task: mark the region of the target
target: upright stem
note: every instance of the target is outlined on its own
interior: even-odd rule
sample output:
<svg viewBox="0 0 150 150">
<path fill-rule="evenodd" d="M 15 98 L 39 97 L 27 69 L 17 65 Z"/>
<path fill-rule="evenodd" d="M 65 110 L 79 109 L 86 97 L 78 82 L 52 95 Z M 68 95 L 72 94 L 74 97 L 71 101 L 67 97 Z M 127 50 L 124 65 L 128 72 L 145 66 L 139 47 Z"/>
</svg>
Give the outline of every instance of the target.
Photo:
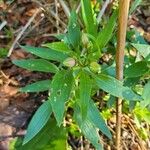
<svg viewBox="0 0 150 150">
<path fill-rule="evenodd" d="M 123 79 L 123 71 L 124 57 L 124 53 L 126 38 L 126 34 L 127 24 L 128 16 L 129 6 L 130 0 L 120 0 L 119 3 L 119 18 L 118 35 L 117 49 L 116 54 L 116 77 L 117 79 L 122 81 Z M 121 150 L 121 124 L 122 108 L 122 99 L 118 98 L 116 104 L 116 150 Z"/>
</svg>

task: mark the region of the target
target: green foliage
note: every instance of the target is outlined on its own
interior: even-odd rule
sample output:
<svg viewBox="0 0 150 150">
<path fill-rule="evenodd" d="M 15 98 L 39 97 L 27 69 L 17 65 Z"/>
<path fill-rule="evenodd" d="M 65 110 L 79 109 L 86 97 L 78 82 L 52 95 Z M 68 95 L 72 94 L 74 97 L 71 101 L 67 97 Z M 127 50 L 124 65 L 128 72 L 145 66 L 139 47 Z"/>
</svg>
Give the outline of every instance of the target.
<svg viewBox="0 0 150 150">
<path fill-rule="evenodd" d="M 24 87 L 20 88 L 20 92 L 29 92 L 27 93 L 32 92 L 39 92 L 48 91 L 50 88 L 51 80 L 41 80 L 43 81 L 38 81 L 34 83 L 28 85 Z"/>
<path fill-rule="evenodd" d="M 60 62 L 62 62 L 69 56 L 63 52 L 57 51 L 54 49 L 42 48 L 38 48 L 30 46 L 21 46 L 21 48 L 28 52 L 29 52 L 39 57 L 50 60 L 54 60 Z"/>
<path fill-rule="evenodd" d="M 83 121 L 82 116 L 82 115 L 80 111 L 80 109 L 77 105 L 75 108 L 74 116 L 75 120 L 79 126 L 81 130 L 81 131 L 85 136 L 86 138 L 90 140 L 92 144 L 97 148 L 95 149 L 102 150 L 102 145 L 98 143 L 100 143 L 99 139 L 100 140 L 97 130 L 97 129 L 88 118 L 84 119 Z"/>
<path fill-rule="evenodd" d="M 125 82 L 125 85 L 121 82 L 114 78 L 115 74 L 115 65 L 114 60 L 110 61 L 111 66 L 105 67 L 98 63 L 100 58 L 104 53 L 103 49 L 106 51 L 113 45 L 110 42 L 114 34 L 118 13 L 117 9 L 113 11 L 108 22 L 104 26 L 103 28 L 97 24 L 93 8 L 90 0 L 87 1 L 81 0 L 82 8 L 82 12 L 84 28 L 81 30 L 78 20 L 77 14 L 73 11 L 70 16 L 68 28 L 68 32 L 62 35 L 57 36 L 62 41 L 43 44 L 44 47 L 21 46 L 24 50 L 31 53 L 41 58 L 25 60 L 16 60 L 12 62 L 20 67 L 33 71 L 49 72 L 54 73 L 52 81 L 49 80 L 39 81 L 21 88 L 21 92 L 39 92 L 48 90 L 50 94 L 47 101 L 39 108 L 33 117 L 28 127 L 27 133 L 24 139 L 24 143 L 26 143 L 23 147 L 28 144 L 34 146 L 36 142 L 43 142 L 46 144 L 53 142 L 51 145 L 55 150 L 55 142 L 51 138 L 54 133 L 59 135 L 61 134 L 62 124 L 65 118 L 65 114 L 70 106 L 73 113 L 74 119 L 83 135 L 93 144 L 95 148 L 100 150 L 103 149 L 100 143 L 100 139 L 98 131 L 100 131 L 110 139 L 112 139 L 112 135 L 108 128 L 106 123 L 94 102 L 93 97 L 97 91 L 102 90 L 113 98 L 109 104 L 113 104 L 115 97 L 118 97 L 131 102 L 137 102 L 142 100 L 147 101 L 149 83 L 144 87 L 144 91 L 142 96 L 136 93 L 137 91 L 135 87 Z M 135 82 L 135 86 L 139 79 L 146 75 L 149 68 L 149 63 L 147 57 L 149 54 L 141 52 L 140 45 L 132 44 L 139 52 L 143 56 L 142 59 L 135 63 L 135 61 L 130 61 L 132 57 L 128 56 L 125 63 L 129 66 L 125 70 L 125 81 L 135 80 L 136 77 L 140 77 Z M 52 113 L 53 113 L 56 120 L 56 126 L 49 120 Z M 61 140 L 64 144 L 65 137 Z M 114 47 L 112 53 L 114 59 Z M 61 147 L 57 147 L 57 149 L 64 149 Z M 107 113 L 106 118 L 111 114 Z M 37 136 L 39 140 L 34 140 Z M 58 137 L 58 143 L 61 143 Z M 50 124 L 49 128 L 46 124 Z"/>
<path fill-rule="evenodd" d="M 82 14 L 83 18 L 87 33 L 95 37 L 97 34 L 97 24 L 94 17 L 92 7 L 91 2 L 90 0 L 86 0 L 85 2 L 85 0 L 81 0 L 82 6 Z"/>
<path fill-rule="evenodd" d="M 56 73 L 58 70 L 57 66 L 51 63 L 46 60 L 42 59 L 30 59 L 24 60 L 25 59 L 21 60 L 14 60 L 13 63 L 18 66 L 29 70 L 31 71 L 35 71 L 46 72 Z"/>
<path fill-rule="evenodd" d="M 50 119 L 43 127 L 33 139 L 27 143 L 23 145 L 22 144 L 22 139 L 17 139 L 12 142 L 9 148 L 11 150 L 32 150 L 34 148 L 36 150 L 47 150 L 51 149 L 56 150 L 62 149 L 60 150 L 67 150 L 67 146 L 66 142 L 67 136 L 66 130 L 63 126 L 59 127 L 56 125 L 56 121 L 52 119 Z"/>
<path fill-rule="evenodd" d="M 6 57 L 6 56 L 8 52 L 9 51 L 5 48 L 0 48 L 0 58 L 2 58 Z"/>
<path fill-rule="evenodd" d="M 60 126 L 63 120 L 65 108 L 65 104 L 69 98 L 72 88 L 73 82 L 73 78 L 72 71 L 68 70 L 67 71 L 65 70 L 61 70 L 63 71 L 59 71 L 54 77 L 52 81 L 51 86 L 50 92 L 51 92 L 49 99 L 50 102 L 56 119 L 59 126 Z"/>
<path fill-rule="evenodd" d="M 114 30 L 115 29 L 118 16 L 118 10 L 117 9 L 115 10 L 114 11 L 112 15 L 109 20 L 109 21 L 103 29 L 98 33 L 97 42 L 99 46 L 101 49 L 105 47 L 111 38 L 112 38 Z"/>
<path fill-rule="evenodd" d="M 144 101 L 141 102 L 142 106 L 143 107 L 147 107 L 145 106 L 150 105 L 150 79 L 147 84 L 145 84 L 142 94 L 142 96 L 144 100 Z"/>
<path fill-rule="evenodd" d="M 103 118 L 98 109 L 95 105 L 93 101 L 91 99 L 89 107 L 88 114 L 87 118 L 89 119 L 92 124 L 93 122 L 93 125 L 97 127 L 98 129 L 99 127 L 99 130 L 109 138 L 112 139 L 112 137 L 111 133 L 106 125 L 106 124 Z"/>
<path fill-rule="evenodd" d="M 82 71 L 80 77 L 80 83 L 79 88 L 80 92 L 79 105 L 80 107 L 83 120 L 84 120 L 85 117 L 86 119 L 88 108 L 89 110 L 89 103 L 91 95 L 92 83 L 92 82 L 89 75 L 87 74 L 85 73 L 87 72 Z"/>
<path fill-rule="evenodd" d="M 132 46 L 134 46 L 145 59 L 148 58 L 149 58 L 148 61 L 150 60 L 149 55 L 150 57 L 150 45 L 142 44 L 132 44 Z"/>
<path fill-rule="evenodd" d="M 42 129 L 49 119 L 52 112 L 52 107 L 51 109 L 50 101 L 46 101 L 45 103 L 41 105 L 32 118 L 32 119 L 29 124 L 28 127 L 26 136 L 25 136 L 23 144 L 25 144 L 31 140 L 34 136 L 38 134 L 38 132 Z"/>
<path fill-rule="evenodd" d="M 130 13 L 135 12 L 133 11 L 137 9 L 135 8 L 139 6 L 139 4 L 143 1 L 141 0 L 136 0 L 132 3 L 129 14 L 132 14 Z"/>
<path fill-rule="evenodd" d="M 125 76 L 129 78 L 138 77 L 143 75 L 148 72 L 149 69 L 148 64 L 146 61 L 140 61 L 138 62 L 137 62 L 133 64 L 127 68 L 125 70 Z"/>
<path fill-rule="evenodd" d="M 121 82 L 114 78 L 104 74 L 100 74 L 99 76 L 95 76 L 94 74 L 95 81 L 97 84 L 97 86 L 101 89 L 102 89 L 107 92 L 116 97 L 119 97 L 126 100 L 136 101 L 141 100 L 143 99 L 138 95 L 133 92 L 129 87 L 124 87 Z"/>
<path fill-rule="evenodd" d="M 74 49 L 78 49 L 80 45 L 81 36 L 80 27 L 77 21 L 77 14 L 73 11 L 71 14 L 71 16 L 69 22 L 68 28 L 67 41 L 70 46 Z"/>
<path fill-rule="evenodd" d="M 69 45 L 67 45 L 63 42 L 55 42 L 51 43 L 48 43 L 41 45 L 46 47 L 50 49 L 51 49 L 64 53 L 70 53 L 71 51 L 71 49 L 67 46 Z"/>
</svg>

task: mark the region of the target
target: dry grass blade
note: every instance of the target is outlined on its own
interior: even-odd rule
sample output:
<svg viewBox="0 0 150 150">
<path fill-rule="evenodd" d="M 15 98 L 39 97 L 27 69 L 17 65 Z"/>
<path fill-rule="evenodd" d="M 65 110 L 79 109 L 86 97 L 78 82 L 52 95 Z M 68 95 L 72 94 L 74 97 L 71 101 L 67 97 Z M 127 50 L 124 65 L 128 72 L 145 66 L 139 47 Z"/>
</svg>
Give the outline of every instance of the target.
<svg viewBox="0 0 150 150">
<path fill-rule="evenodd" d="M 0 25 L 0 31 L 6 26 L 7 22 L 8 21 L 3 21 Z"/>
<path fill-rule="evenodd" d="M 97 20 L 98 24 L 101 20 L 103 15 L 104 14 L 107 7 L 111 0 L 106 0 L 101 10 L 98 15 Z"/>
<path fill-rule="evenodd" d="M 58 0 L 62 7 L 67 17 L 69 18 L 70 14 L 70 10 L 68 6 L 67 5 L 64 0 Z"/>
<path fill-rule="evenodd" d="M 40 9 L 37 9 L 35 13 L 33 15 L 28 21 L 24 27 L 23 27 L 21 31 L 16 38 L 11 47 L 9 50 L 8 55 L 7 54 L 8 58 L 11 54 L 17 43 L 24 33 L 29 26 L 35 18 L 40 11 Z"/>
</svg>

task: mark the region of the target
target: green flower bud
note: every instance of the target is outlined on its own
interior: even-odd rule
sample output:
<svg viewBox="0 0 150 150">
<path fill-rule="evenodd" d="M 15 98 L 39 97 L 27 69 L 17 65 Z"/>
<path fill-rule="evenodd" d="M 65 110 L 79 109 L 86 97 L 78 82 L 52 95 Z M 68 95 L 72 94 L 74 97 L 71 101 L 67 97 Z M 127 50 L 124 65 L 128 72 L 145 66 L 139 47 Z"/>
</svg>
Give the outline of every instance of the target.
<svg viewBox="0 0 150 150">
<path fill-rule="evenodd" d="M 82 33 L 82 42 L 85 47 L 87 47 L 87 46 L 89 42 L 89 40 L 86 34 L 84 33 Z"/>
<path fill-rule="evenodd" d="M 63 63 L 65 66 L 70 67 L 74 67 L 76 63 L 75 59 L 70 57 L 68 57 Z"/>
<path fill-rule="evenodd" d="M 100 73 L 101 71 L 101 66 L 96 62 L 91 62 L 90 65 L 91 72 L 92 71 L 96 73 Z"/>
</svg>

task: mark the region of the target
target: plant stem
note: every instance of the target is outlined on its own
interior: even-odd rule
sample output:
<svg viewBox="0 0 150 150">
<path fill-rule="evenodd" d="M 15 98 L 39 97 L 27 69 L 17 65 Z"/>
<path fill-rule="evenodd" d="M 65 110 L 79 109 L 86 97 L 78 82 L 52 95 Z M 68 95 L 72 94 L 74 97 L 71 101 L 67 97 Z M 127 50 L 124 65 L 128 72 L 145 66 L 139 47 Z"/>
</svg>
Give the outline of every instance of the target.
<svg viewBox="0 0 150 150">
<path fill-rule="evenodd" d="M 123 79 L 123 71 L 124 57 L 124 53 L 126 38 L 126 34 L 127 24 L 128 16 L 129 6 L 130 0 L 120 0 L 119 3 L 119 18 L 118 35 L 117 49 L 116 54 L 116 77 L 117 79 L 122 81 Z M 122 99 L 118 98 L 116 104 L 116 150 L 121 150 L 121 124 L 122 108 Z"/>
</svg>

